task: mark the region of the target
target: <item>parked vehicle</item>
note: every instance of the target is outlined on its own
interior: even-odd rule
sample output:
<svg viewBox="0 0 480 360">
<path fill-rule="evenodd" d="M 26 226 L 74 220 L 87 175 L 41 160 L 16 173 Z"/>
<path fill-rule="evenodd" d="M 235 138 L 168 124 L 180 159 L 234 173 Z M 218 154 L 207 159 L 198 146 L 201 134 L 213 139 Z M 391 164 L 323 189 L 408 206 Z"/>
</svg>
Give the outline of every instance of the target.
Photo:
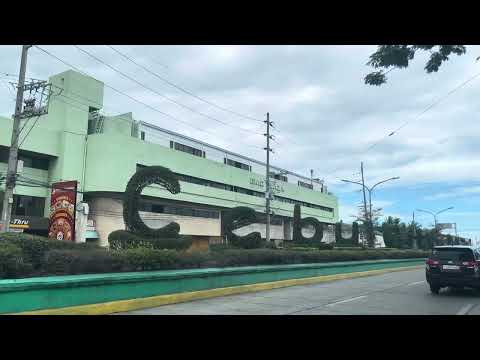
<svg viewBox="0 0 480 360">
<path fill-rule="evenodd" d="M 429 284 L 431 293 L 438 294 L 441 288 L 445 287 L 460 288 L 468 287 L 480 289 L 480 250 L 469 246 L 435 246 L 431 255 L 426 261 L 426 279 Z"/>
</svg>

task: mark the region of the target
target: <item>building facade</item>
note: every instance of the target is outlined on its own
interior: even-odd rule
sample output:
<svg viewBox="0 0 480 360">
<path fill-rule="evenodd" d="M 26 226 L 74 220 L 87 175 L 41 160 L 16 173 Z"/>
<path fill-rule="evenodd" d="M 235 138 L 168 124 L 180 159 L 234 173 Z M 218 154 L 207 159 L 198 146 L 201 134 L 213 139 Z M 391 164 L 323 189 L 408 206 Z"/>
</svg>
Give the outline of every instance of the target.
<svg viewBox="0 0 480 360">
<path fill-rule="evenodd" d="M 257 210 L 259 222 L 238 230 L 239 234 L 259 230 L 265 237 L 265 164 L 261 161 L 243 156 L 151 124 L 135 120 L 132 113 L 110 116 L 102 115 L 104 86 L 102 82 L 73 71 L 69 71 L 50 77 L 53 93 L 50 99 L 48 114 L 39 118 L 21 147 L 19 159 L 23 161 L 23 169 L 19 175 L 14 197 L 13 215 L 34 218 L 45 218 L 49 215 L 50 184 L 61 181 L 78 180 L 78 201 L 87 206 L 81 206 L 83 219 L 94 235 L 79 238 L 96 239 L 103 245 L 108 244 L 108 233 L 125 227 L 122 214 L 122 195 L 130 178 L 139 167 L 158 165 L 170 168 L 180 179 L 181 193 L 174 195 L 159 186 L 150 186 L 142 192 L 141 215 L 148 226 L 160 227 L 174 221 L 180 224 L 180 234 L 192 235 L 198 244 L 219 243 L 222 238 L 222 213 L 232 207 L 247 206 Z M 338 219 L 338 205 L 336 197 L 327 191 L 327 187 L 301 175 L 271 165 L 274 198 L 271 203 L 273 214 L 270 238 L 277 240 L 291 240 L 294 203 L 302 205 L 302 217 L 314 217 L 326 225 L 325 237 L 327 241 L 333 241 L 333 225 Z M 6 174 L 13 119 L 0 118 L 0 174 Z M 29 129 L 36 119 L 31 119 L 25 128 Z M 0 201 L 3 197 L 3 183 L 0 188 Z M 311 229 L 304 229 L 307 235 Z"/>
</svg>

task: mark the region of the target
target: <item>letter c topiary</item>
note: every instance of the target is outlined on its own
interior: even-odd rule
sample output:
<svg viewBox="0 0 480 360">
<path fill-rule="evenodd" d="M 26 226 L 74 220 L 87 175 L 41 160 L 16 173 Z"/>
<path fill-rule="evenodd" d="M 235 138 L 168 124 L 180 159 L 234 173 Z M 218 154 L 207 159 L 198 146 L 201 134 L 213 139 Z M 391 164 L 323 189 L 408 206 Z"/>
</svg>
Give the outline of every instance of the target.
<svg viewBox="0 0 480 360">
<path fill-rule="evenodd" d="M 149 237 L 169 238 L 178 237 L 180 227 L 178 223 L 173 222 L 159 229 L 153 229 L 147 226 L 140 217 L 138 207 L 139 200 L 143 189 L 147 186 L 154 184 L 160 185 L 173 194 L 180 193 L 180 185 L 174 173 L 167 168 L 159 166 L 151 166 L 140 169 L 132 176 L 127 185 L 124 196 L 123 207 L 123 216 L 127 229 L 132 232 L 141 235 Z"/>
</svg>

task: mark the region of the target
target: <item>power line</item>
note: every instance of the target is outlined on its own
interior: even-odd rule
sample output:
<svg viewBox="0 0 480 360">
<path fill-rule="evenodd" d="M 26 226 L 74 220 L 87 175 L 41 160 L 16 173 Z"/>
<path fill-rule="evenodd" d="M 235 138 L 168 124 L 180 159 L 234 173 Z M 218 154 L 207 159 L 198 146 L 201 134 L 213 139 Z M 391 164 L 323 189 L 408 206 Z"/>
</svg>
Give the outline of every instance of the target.
<svg viewBox="0 0 480 360">
<path fill-rule="evenodd" d="M 263 123 L 263 121 L 259 119 L 254 118 L 250 116 L 244 115 L 226 108 L 218 105 L 205 99 L 182 87 L 166 79 L 154 72 L 148 68 L 140 64 L 124 53 L 120 51 L 112 46 L 105 45 L 110 48 L 120 55 L 136 65 L 140 67 L 157 78 L 173 87 L 193 97 L 214 107 L 223 111 L 228 112 L 237 116 L 243 118 Z"/>
<path fill-rule="evenodd" d="M 395 135 L 410 122 L 418 120 L 420 117 L 454 93 L 472 81 L 476 78 L 480 76 L 480 72 L 472 76 L 466 80 L 456 87 L 451 90 L 445 95 L 430 105 L 426 108 L 414 118 L 406 121 L 403 124 L 393 131 L 391 131 L 384 137 L 368 147 L 365 151 L 356 154 L 362 155 L 369 151 L 374 147 L 380 143 L 387 138 Z M 325 176 L 330 176 L 340 169 L 342 166 L 338 167 Z"/>
<path fill-rule="evenodd" d="M 30 128 L 27 133 L 23 139 L 20 143 L 18 147 L 20 148 L 32 130 L 36 125 L 38 121 L 41 116 L 42 115 L 38 115 L 35 120 L 33 124 Z"/>
<path fill-rule="evenodd" d="M 104 114 L 100 114 L 106 117 L 110 117 L 116 119 L 121 120 L 130 124 L 132 123 L 132 119 L 131 118 L 127 118 L 119 115 L 114 115 L 108 116 Z M 89 111 L 73 104 L 58 97 L 54 99 L 57 100 L 69 105 L 82 111 L 86 112 Z M 171 137 L 168 136 L 163 134 L 157 133 L 148 133 L 149 137 L 151 137 L 158 138 L 162 136 L 166 139 L 170 141 Z M 71 97 L 69 97 L 62 93 L 60 96 L 78 103 L 82 105 L 88 106 L 90 104 L 86 104 L 78 100 Z M 263 149 L 257 146 L 250 144 L 245 143 L 242 145 L 257 149 L 258 150 L 263 150 Z"/>
<path fill-rule="evenodd" d="M 365 152 L 367 152 L 385 139 L 394 135 L 403 128 L 409 123 L 413 121 L 417 120 L 424 114 L 429 111 L 429 110 L 443 101 L 451 95 L 467 84 L 472 81 L 476 78 L 480 76 L 480 73 L 477 73 L 469 78 L 453 89 L 451 90 L 445 95 L 430 105 L 426 108 L 414 118 L 406 121 L 400 126 L 378 141 L 370 146 Z"/>
<path fill-rule="evenodd" d="M 104 82 L 103 83 L 104 85 L 114 91 L 152 110 L 163 115 L 164 116 L 176 121 L 180 122 L 199 131 L 207 133 L 216 137 L 218 137 L 218 133 L 212 132 L 195 126 L 187 122 L 177 118 L 154 107 L 122 91 L 115 88 Z M 74 69 L 86 76 L 93 77 L 88 74 L 77 67 L 67 62 L 46 50 L 36 45 L 32 45 L 36 48 L 48 55 L 54 58 L 58 61 L 62 63 L 70 68 Z M 225 139 L 228 141 L 232 141 L 234 139 Z M 234 141 L 238 141 L 237 137 Z M 262 150 L 259 146 L 258 149 Z"/>
<path fill-rule="evenodd" d="M 192 112 L 209 119 L 217 122 L 224 125 L 250 133 L 254 134 L 258 136 L 262 136 L 262 134 L 255 133 L 248 129 L 236 126 L 213 117 L 207 114 L 198 111 L 165 95 L 164 95 L 153 89 L 149 87 L 144 84 L 112 66 L 106 62 L 100 59 L 94 55 L 76 45 L 74 45 L 77 49 L 91 57 L 126 78 L 153 93 L 171 102 Z"/>
</svg>

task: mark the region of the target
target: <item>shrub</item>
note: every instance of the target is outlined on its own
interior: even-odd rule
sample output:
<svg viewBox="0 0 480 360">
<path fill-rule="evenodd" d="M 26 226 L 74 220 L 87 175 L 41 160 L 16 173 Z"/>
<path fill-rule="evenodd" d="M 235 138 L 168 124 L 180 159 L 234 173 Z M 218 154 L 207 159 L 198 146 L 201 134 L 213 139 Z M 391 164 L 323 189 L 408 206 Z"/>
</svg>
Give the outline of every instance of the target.
<svg viewBox="0 0 480 360">
<path fill-rule="evenodd" d="M 99 250 L 52 250 L 46 253 L 42 270 L 47 274 L 63 275 L 72 274 L 101 273 L 123 271 L 124 267 L 122 260 L 117 257 L 112 253 L 106 250 Z"/>
<path fill-rule="evenodd" d="M 140 248 L 165 249 L 186 250 L 192 245 L 192 241 L 191 237 L 185 236 L 180 236 L 172 238 L 166 238 L 144 237 L 129 231 L 121 230 L 117 230 L 109 234 L 108 240 L 111 250 L 123 250 Z"/>
<path fill-rule="evenodd" d="M 24 261 L 21 248 L 13 244 L 5 243 L 0 243 L 0 278 L 8 278 L 21 276 L 30 272 L 32 268 L 30 264 Z"/>
<path fill-rule="evenodd" d="M 17 233 L 6 233 L 0 235 L 0 241 L 18 246 L 21 250 L 25 262 L 31 263 L 34 269 L 38 269 L 42 264 L 46 252 L 53 250 L 59 250 L 76 249 L 80 250 L 93 249 L 99 249 L 99 247 L 93 244 L 78 244 L 70 242 L 50 239 L 44 237 L 27 234 Z"/>
</svg>

